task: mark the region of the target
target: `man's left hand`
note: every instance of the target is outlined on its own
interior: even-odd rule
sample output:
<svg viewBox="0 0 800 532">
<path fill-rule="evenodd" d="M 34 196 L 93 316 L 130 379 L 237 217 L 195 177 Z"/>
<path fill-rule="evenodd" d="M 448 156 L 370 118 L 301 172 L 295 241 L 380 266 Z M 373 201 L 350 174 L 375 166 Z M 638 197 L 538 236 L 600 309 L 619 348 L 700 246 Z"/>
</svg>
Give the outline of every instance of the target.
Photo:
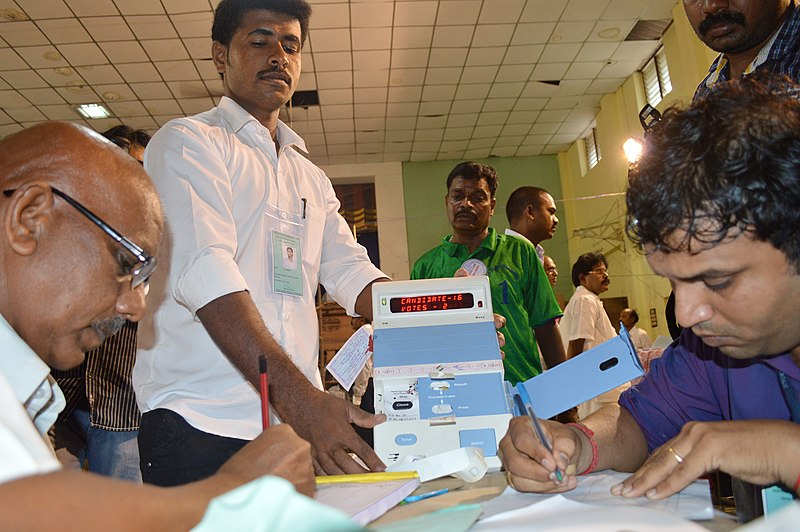
<svg viewBox="0 0 800 532">
<path fill-rule="evenodd" d="M 628 497 L 645 496 L 652 499 L 663 499 L 676 493 L 704 474 L 719 470 L 751 483 L 765 485 L 780 482 L 791 487 L 796 480 L 800 471 L 800 425 L 788 421 L 768 420 L 751 420 L 747 421 L 688 422 L 678 435 L 657 449 L 635 473 L 612 489 L 612 493 Z"/>
</svg>

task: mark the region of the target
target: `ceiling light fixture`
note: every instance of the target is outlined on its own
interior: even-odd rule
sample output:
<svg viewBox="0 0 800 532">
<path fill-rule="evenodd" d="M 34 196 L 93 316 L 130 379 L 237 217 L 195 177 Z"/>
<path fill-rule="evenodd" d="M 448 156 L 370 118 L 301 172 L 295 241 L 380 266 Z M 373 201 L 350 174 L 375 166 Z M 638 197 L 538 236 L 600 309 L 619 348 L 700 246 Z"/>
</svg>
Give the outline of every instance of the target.
<svg viewBox="0 0 800 532">
<path fill-rule="evenodd" d="M 112 115 L 108 108 L 101 104 L 83 104 L 77 106 L 76 110 L 83 118 L 90 119 L 97 119 L 110 118 Z"/>
</svg>

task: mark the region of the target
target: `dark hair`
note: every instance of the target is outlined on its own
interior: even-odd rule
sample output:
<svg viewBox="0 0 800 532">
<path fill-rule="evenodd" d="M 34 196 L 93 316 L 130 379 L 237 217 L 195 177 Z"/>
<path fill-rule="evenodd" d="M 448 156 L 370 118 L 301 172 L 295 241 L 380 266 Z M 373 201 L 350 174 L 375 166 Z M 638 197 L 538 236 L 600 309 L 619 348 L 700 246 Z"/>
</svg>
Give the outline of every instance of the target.
<svg viewBox="0 0 800 532">
<path fill-rule="evenodd" d="M 595 267 L 598 263 L 602 263 L 608 269 L 608 264 L 604 255 L 598 252 L 590 252 L 584 254 L 579 257 L 572 267 L 572 281 L 574 286 L 576 287 L 580 286 L 580 274 L 588 275 Z"/>
<path fill-rule="evenodd" d="M 674 107 L 668 109 L 646 138 L 642 158 L 631 168 L 626 196 L 627 210 L 626 233 L 636 244 L 654 246 L 663 252 L 692 251 L 693 244 L 716 245 L 733 229 L 748 231 L 756 238 L 768 242 L 783 253 L 796 272 L 800 270 L 800 124 L 800 86 L 785 78 L 779 78 L 758 72 L 738 81 L 722 84 L 707 96 L 684 110 Z M 680 242 L 672 241 L 673 233 L 678 229 L 687 231 Z"/>
<path fill-rule="evenodd" d="M 310 5 L 304 0 L 221 0 L 215 9 L 212 27 L 212 40 L 228 46 L 234 34 L 241 24 L 243 17 L 248 11 L 257 10 L 267 10 L 287 15 L 299 21 L 301 30 L 301 46 L 305 42 L 308 32 L 309 22 L 312 10 Z"/>
<path fill-rule="evenodd" d="M 524 186 L 518 188 L 512 192 L 506 204 L 506 214 L 509 224 L 511 224 L 520 218 L 525 212 L 529 204 L 537 207 L 541 204 L 542 198 L 545 194 L 549 194 L 548 191 L 542 188 L 533 186 Z"/>
<path fill-rule="evenodd" d="M 458 177 L 471 181 L 478 181 L 482 179 L 486 180 L 490 193 L 491 198 L 494 198 L 498 185 L 498 178 L 494 169 L 490 166 L 475 162 L 462 162 L 455 166 L 448 176 L 446 183 L 448 192 L 453 180 Z"/>
<path fill-rule="evenodd" d="M 150 140 L 151 136 L 144 130 L 135 130 L 130 126 L 122 124 L 113 127 L 102 133 L 103 137 L 104 136 L 119 146 L 127 149 L 132 144 L 137 144 L 143 147 L 146 147 Z M 128 140 L 128 145 L 126 146 L 118 140 L 119 138 Z"/>
<path fill-rule="evenodd" d="M 638 323 L 639 319 L 640 319 L 638 314 L 636 310 L 631 308 L 630 309 L 630 316 L 633 321 L 634 324 Z"/>
</svg>

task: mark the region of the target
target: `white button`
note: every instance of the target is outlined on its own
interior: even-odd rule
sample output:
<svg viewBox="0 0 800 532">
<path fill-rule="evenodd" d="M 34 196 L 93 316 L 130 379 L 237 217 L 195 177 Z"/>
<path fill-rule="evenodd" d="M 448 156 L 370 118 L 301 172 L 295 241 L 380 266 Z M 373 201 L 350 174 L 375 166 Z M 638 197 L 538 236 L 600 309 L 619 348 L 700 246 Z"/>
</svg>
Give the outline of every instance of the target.
<svg viewBox="0 0 800 532">
<path fill-rule="evenodd" d="M 284 321 L 288 323 L 289 322 L 291 318 L 290 319 L 290 314 L 289 316 L 288 314 L 284 316 Z"/>
<path fill-rule="evenodd" d="M 286 219 L 287 218 L 287 214 L 285 212 L 281 213 L 281 219 Z"/>
</svg>

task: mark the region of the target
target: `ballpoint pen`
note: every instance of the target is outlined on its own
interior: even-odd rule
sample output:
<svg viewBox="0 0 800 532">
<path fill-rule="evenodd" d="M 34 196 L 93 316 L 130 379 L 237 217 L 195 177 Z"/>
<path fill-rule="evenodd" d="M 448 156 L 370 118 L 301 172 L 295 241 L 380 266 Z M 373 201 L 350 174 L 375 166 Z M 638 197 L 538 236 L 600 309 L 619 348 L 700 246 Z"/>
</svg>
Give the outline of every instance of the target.
<svg viewBox="0 0 800 532">
<path fill-rule="evenodd" d="M 441 489 L 421 494 L 413 495 L 408 496 L 403 499 L 400 504 L 406 504 L 415 502 L 427 499 L 453 491 L 448 488 L 443 488 Z"/>
<path fill-rule="evenodd" d="M 531 421 L 535 434 L 544 447 L 552 454 L 553 450 L 551 443 L 545 434 L 543 429 L 539 421 L 534 412 L 530 398 L 521 382 L 516 386 L 517 392 L 514 396 L 515 403 L 522 414 L 527 414 Z M 556 477 L 559 482 L 563 481 L 563 472 L 556 466 L 555 473 Z"/>
</svg>

